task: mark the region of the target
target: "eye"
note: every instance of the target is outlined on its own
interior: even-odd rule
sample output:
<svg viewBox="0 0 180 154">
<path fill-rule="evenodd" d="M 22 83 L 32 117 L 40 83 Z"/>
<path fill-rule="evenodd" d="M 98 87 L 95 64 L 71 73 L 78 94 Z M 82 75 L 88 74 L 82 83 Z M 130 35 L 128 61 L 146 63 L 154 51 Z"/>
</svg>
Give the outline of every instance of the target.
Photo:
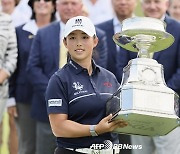
<svg viewBox="0 0 180 154">
<path fill-rule="evenodd" d="M 88 36 L 83 36 L 83 39 L 88 39 L 90 37 Z"/>
<path fill-rule="evenodd" d="M 72 36 L 68 39 L 72 40 L 75 39 L 75 38 L 76 37 Z"/>
</svg>

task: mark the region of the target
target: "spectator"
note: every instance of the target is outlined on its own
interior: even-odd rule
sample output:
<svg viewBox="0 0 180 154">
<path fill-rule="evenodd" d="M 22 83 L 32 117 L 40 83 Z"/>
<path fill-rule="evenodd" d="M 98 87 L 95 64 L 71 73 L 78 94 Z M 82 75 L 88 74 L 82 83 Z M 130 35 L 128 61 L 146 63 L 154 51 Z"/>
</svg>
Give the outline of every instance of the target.
<svg viewBox="0 0 180 154">
<path fill-rule="evenodd" d="M 27 79 L 26 67 L 31 46 L 34 36 L 35 36 L 38 29 L 43 27 L 47 25 L 51 22 L 55 20 L 55 0 L 51 0 L 47 1 L 42 0 L 38 1 L 34 0 L 30 0 L 28 4 L 32 9 L 32 16 L 31 20 L 24 24 L 16 28 L 17 39 L 18 47 L 18 65 L 17 69 L 15 73 L 11 79 L 10 93 L 11 101 L 13 101 L 12 104 L 17 105 L 13 107 L 12 106 L 10 112 L 11 110 L 12 115 L 18 115 L 17 120 L 18 137 L 19 143 L 19 154 L 40 154 L 40 152 L 38 152 L 38 143 L 36 143 L 36 124 L 34 120 L 30 117 L 30 113 L 32 100 L 32 87 Z M 17 111 L 16 112 L 16 108 L 17 106 Z"/>
<path fill-rule="evenodd" d="M 6 102 L 8 97 L 8 79 L 12 74 L 15 70 L 17 61 L 17 44 L 15 30 L 12 24 L 12 21 L 9 15 L 5 14 L 4 13 L 0 11 L 0 33 L 1 31 L 0 40 L 0 123 L 6 106 Z"/>
<path fill-rule="evenodd" d="M 170 16 L 178 21 L 180 21 L 180 0 L 170 0 L 168 11 L 168 12 Z"/>
<path fill-rule="evenodd" d="M 30 19 L 29 16 L 28 17 L 25 13 L 24 15 L 19 9 L 18 10 L 16 6 L 18 6 L 19 2 L 19 0 L 1 0 L 2 8 L 2 12 L 6 13 L 10 15 L 11 15 L 11 16 L 13 23 L 13 24 L 15 27 L 23 24 L 29 20 Z"/>
<path fill-rule="evenodd" d="M 94 24 L 98 24 L 107 20 L 109 20 L 113 18 L 113 12 L 112 5 L 110 0 L 83 0 L 83 4 L 84 4 L 86 8 L 87 7 L 89 13 L 89 17 L 93 22 Z"/>
<path fill-rule="evenodd" d="M 133 17 L 134 15 L 134 11 L 136 7 L 137 3 L 137 0 L 111 0 L 112 6 L 114 11 L 114 15 L 113 19 L 106 21 L 97 25 L 97 27 L 101 29 L 106 32 L 107 39 L 108 53 L 108 62 L 107 69 L 116 75 L 116 68 L 117 62 L 116 63 L 118 51 L 119 52 L 121 51 L 120 47 L 115 44 L 112 38 L 115 33 L 120 32 L 121 32 L 121 30 L 122 24 L 121 26 L 122 21 L 130 17 Z M 130 137 L 129 135 L 119 134 L 119 139 L 121 144 L 130 144 L 131 142 Z M 121 154 L 125 153 L 126 154 L 131 153 L 131 150 L 121 150 Z M 120 80 L 119 82 L 121 82 Z"/>
<path fill-rule="evenodd" d="M 30 19 L 30 18 L 18 10 L 17 7 L 19 4 L 19 0 L 1 0 L 2 8 L 2 12 L 6 13 L 10 15 L 12 19 L 12 22 L 15 27 L 25 23 L 26 22 Z M 10 129 L 8 142 L 9 146 L 9 150 L 11 154 L 17 154 L 18 148 L 17 129 L 16 131 L 16 129 L 14 117 L 10 112 L 11 108 L 10 100 L 7 101 L 7 106 L 9 118 L 9 127 Z"/>
<path fill-rule="evenodd" d="M 113 19 L 107 21 L 97 25 L 97 27 L 101 29 L 106 32 L 108 49 L 108 64 L 107 69 L 113 73 L 116 74 L 116 56 L 120 49 L 118 45 L 117 47 L 112 38 L 114 34 L 121 31 L 121 22 L 125 19 L 134 16 L 133 12 L 134 12 L 137 2 L 137 0 L 111 0 L 113 8 L 115 13 Z"/>
</svg>

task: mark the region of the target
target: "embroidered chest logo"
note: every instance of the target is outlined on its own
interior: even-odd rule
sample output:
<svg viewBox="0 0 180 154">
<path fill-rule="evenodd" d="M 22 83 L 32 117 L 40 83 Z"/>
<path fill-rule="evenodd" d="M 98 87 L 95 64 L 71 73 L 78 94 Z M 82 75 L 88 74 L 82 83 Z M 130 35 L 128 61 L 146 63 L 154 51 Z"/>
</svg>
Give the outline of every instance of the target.
<svg viewBox="0 0 180 154">
<path fill-rule="evenodd" d="M 89 92 L 87 90 L 83 90 L 84 86 L 85 85 L 83 85 L 78 82 L 73 82 L 72 86 L 75 90 L 74 95 L 83 94 Z"/>
<path fill-rule="evenodd" d="M 83 85 L 82 85 L 78 82 L 74 82 L 72 87 L 76 90 L 82 90 L 83 89 Z"/>
<path fill-rule="evenodd" d="M 104 86 L 109 88 L 113 86 L 112 85 L 110 82 L 104 82 L 103 86 L 104 84 Z"/>
</svg>

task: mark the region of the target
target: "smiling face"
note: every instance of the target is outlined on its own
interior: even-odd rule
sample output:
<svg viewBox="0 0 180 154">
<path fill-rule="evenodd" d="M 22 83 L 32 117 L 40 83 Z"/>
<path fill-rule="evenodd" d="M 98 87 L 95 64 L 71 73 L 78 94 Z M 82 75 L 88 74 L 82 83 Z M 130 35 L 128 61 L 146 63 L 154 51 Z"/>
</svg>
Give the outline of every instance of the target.
<svg viewBox="0 0 180 154">
<path fill-rule="evenodd" d="M 112 5 L 116 14 L 119 19 L 123 20 L 127 18 L 132 17 L 132 16 L 137 4 L 137 0 L 112 0 Z"/>
<path fill-rule="evenodd" d="M 168 10 L 170 14 L 170 16 L 171 16 L 177 20 L 179 20 L 180 22 L 180 0 L 171 0 L 170 5 Z"/>
<path fill-rule="evenodd" d="M 159 19 L 163 18 L 162 17 L 166 12 L 168 8 L 169 4 L 169 0 L 141 0 L 142 2 L 142 8 L 143 12 L 146 17 L 151 17 Z"/>
<path fill-rule="evenodd" d="M 51 15 L 52 11 L 53 12 L 55 8 L 54 9 L 54 5 L 52 1 L 52 0 L 47 1 L 41 0 L 35 0 L 33 5 L 34 11 L 36 15 Z"/>
<path fill-rule="evenodd" d="M 71 56 L 72 61 L 73 60 L 79 64 L 89 62 L 91 62 L 93 49 L 96 46 L 98 42 L 98 38 L 96 37 L 91 37 L 87 35 L 87 34 L 82 31 L 78 30 L 76 30 L 72 32 L 65 38 L 67 39 L 64 39 L 64 43 L 68 51 Z"/>
<path fill-rule="evenodd" d="M 14 0 L 1 0 L 2 10 L 4 12 L 10 14 L 12 13 L 15 7 L 16 3 L 16 1 Z"/>
<path fill-rule="evenodd" d="M 83 4 L 82 5 L 82 0 L 57 0 L 57 3 L 56 8 L 59 13 L 60 17 L 62 22 L 66 23 L 69 19 L 76 16 L 81 15 Z"/>
</svg>

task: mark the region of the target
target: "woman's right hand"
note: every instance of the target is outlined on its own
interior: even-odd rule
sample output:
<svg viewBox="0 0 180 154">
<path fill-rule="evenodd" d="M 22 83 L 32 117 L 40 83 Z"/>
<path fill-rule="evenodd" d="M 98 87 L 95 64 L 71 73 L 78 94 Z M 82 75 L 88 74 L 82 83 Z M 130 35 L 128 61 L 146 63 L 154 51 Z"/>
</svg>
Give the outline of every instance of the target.
<svg viewBox="0 0 180 154">
<path fill-rule="evenodd" d="M 128 125 L 128 123 L 122 119 L 114 120 L 110 122 L 109 121 L 111 120 L 112 116 L 112 114 L 109 115 L 101 120 L 97 125 L 96 124 L 95 131 L 98 133 L 96 134 L 101 134 L 113 131 L 115 129 L 120 127 L 122 128 Z"/>
</svg>

